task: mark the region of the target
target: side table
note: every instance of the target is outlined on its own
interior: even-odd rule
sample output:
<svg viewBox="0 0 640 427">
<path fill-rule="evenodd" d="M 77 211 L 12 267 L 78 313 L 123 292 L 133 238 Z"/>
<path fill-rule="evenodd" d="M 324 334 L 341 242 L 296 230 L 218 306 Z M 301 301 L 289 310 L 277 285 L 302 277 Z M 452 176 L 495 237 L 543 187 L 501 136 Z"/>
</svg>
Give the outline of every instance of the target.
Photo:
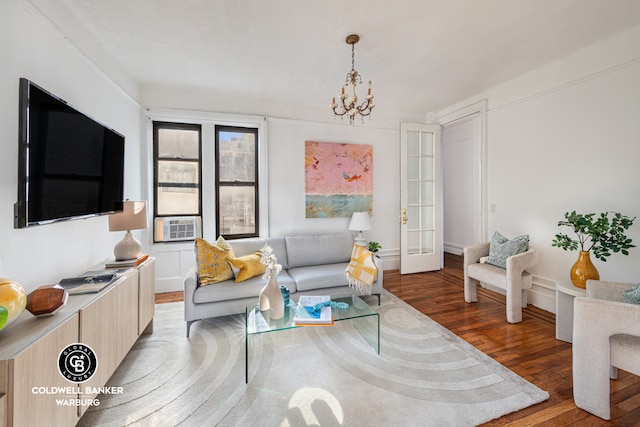
<svg viewBox="0 0 640 427">
<path fill-rule="evenodd" d="M 576 287 L 571 282 L 556 282 L 556 339 L 571 343 L 572 341 L 574 310 L 574 297 L 586 297 L 586 290 Z"/>
</svg>

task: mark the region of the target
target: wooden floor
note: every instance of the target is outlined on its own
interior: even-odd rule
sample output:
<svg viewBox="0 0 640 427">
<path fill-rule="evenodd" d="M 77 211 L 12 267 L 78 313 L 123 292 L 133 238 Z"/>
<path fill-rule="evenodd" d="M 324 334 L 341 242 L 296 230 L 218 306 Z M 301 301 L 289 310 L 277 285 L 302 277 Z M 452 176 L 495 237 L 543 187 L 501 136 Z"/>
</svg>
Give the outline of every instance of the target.
<svg viewBox="0 0 640 427">
<path fill-rule="evenodd" d="M 625 426 L 640 425 L 640 377 L 621 371 L 617 380 L 611 382 L 611 422 L 604 421 L 576 407 L 572 395 L 572 361 L 571 344 L 555 340 L 555 315 L 531 306 L 523 311 L 523 322 L 516 324 L 507 324 L 504 297 L 488 290 L 478 288 L 478 303 L 466 304 L 463 297 L 462 257 L 446 254 L 444 270 L 436 272 L 401 275 L 396 271 L 384 271 L 384 288 L 400 298 L 524 378 L 550 394 L 549 400 L 490 422 L 485 426 L 586 426 Z M 182 301 L 182 292 L 156 294 L 156 302 Z"/>
</svg>

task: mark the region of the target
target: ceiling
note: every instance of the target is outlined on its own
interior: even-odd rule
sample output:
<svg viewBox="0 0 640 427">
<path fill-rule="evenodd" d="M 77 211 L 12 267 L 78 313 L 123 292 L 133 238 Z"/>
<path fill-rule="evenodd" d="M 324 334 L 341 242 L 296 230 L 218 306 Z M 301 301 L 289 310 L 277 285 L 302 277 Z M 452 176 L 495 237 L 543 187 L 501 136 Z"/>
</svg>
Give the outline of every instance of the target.
<svg viewBox="0 0 640 427">
<path fill-rule="evenodd" d="M 408 119 L 424 119 L 426 113 L 448 106 L 597 41 L 640 24 L 640 0 L 454 0 L 320 0 L 30 0 L 64 35 L 142 105 L 154 107 L 154 96 L 170 88 L 174 97 L 183 91 L 193 97 L 194 89 L 212 99 L 210 106 L 224 112 L 225 105 L 216 105 L 214 99 L 238 98 L 245 104 L 244 113 L 269 115 L 276 105 L 289 105 L 291 109 L 324 109 L 331 118 L 328 106 L 332 96 L 337 96 L 351 65 L 351 50 L 344 40 L 352 32 L 361 36 L 355 50 L 355 67 L 367 81 L 372 79 L 376 105 L 375 115 Z M 183 107 L 190 107 L 188 99 L 176 100 Z M 202 104 L 194 102 L 191 108 L 202 108 Z"/>
</svg>

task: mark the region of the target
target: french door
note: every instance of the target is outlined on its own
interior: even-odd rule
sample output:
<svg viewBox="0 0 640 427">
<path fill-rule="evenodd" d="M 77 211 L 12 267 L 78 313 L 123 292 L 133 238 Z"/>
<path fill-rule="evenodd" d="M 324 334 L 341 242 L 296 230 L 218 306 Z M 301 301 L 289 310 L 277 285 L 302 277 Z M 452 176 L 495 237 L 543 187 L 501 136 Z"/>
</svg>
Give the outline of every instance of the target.
<svg viewBox="0 0 640 427">
<path fill-rule="evenodd" d="M 400 261 L 400 273 L 404 274 L 441 269 L 443 265 L 442 248 L 442 201 L 441 126 L 412 123 L 401 123 L 401 185 L 400 238 L 401 242 Z"/>
</svg>

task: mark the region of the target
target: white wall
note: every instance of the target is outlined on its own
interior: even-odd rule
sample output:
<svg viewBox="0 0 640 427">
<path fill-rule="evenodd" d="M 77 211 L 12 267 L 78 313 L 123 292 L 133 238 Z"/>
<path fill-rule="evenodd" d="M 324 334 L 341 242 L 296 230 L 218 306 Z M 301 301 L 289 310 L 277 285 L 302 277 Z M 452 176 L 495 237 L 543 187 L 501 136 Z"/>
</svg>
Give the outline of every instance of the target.
<svg viewBox="0 0 640 427">
<path fill-rule="evenodd" d="M 18 83 L 20 77 L 25 77 L 57 95 L 84 113 L 124 134 L 126 139 L 125 197 L 135 199 L 140 197 L 142 185 L 140 174 L 141 157 L 140 134 L 140 108 L 77 50 L 27 2 L 16 0 L 3 0 L 0 4 L 0 56 L 2 63 L 0 70 L 0 198 L 0 276 L 16 280 L 29 292 L 42 285 L 53 283 L 65 276 L 79 273 L 112 257 L 113 246 L 123 236 L 119 233 L 108 233 L 107 217 L 70 221 L 23 229 L 13 229 L 13 206 L 17 199 L 18 119 Z"/>
<path fill-rule="evenodd" d="M 363 126 L 350 127 L 343 124 L 330 125 L 308 122 L 269 118 L 268 122 L 269 156 L 269 219 L 271 236 L 278 236 L 309 233 L 340 232 L 348 228 L 350 218 L 305 218 L 305 176 L 304 171 L 305 141 L 335 142 L 373 145 L 373 203 L 372 218 L 373 229 L 364 234 L 367 239 L 378 241 L 382 246 L 381 256 L 399 251 L 399 138 L 399 129 L 385 129 L 375 128 L 369 123 Z"/>
<path fill-rule="evenodd" d="M 506 233 L 531 232 L 531 243 L 540 248 L 541 262 L 535 272 L 554 279 L 566 279 L 569 268 L 577 256 L 549 246 L 559 229 L 556 225 L 566 211 L 591 212 L 617 211 L 630 216 L 640 216 L 640 169 L 638 163 L 640 152 L 640 64 L 636 64 L 578 85 L 568 87 L 521 104 L 490 113 L 489 199 L 491 204 L 496 206 L 496 212 L 489 217 L 491 229 L 502 229 Z M 614 255 L 605 263 L 594 261 L 603 278 L 636 282 L 640 277 L 640 249 L 633 249 L 629 257 Z M 640 228 L 636 225 L 631 232 L 632 239 L 640 246 Z M 511 196 L 515 190 L 532 202 L 523 204 L 523 198 Z"/>
<path fill-rule="evenodd" d="M 373 145 L 373 202 L 372 221 L 373 229 L 364 233 L 365 237 L 379 242 L 383 248 L 379 253 L 385 269 L 398 268 L 399 236 L 399 130 L 374 127 L 370 125 L 351 127 L 341 123 L 331 124 L 289 119 L 267 118 L 265 124 L 266 133 L 261 132 L 263 147 L 266 147 L 266 184 L 261 182 L 262 194 L 268 194 L 268 206 L 261 216 L 261 235 L 273 237 L 291 235 L 333 233 L 347 230 L 350 218 L 305 218 L 305 141 L 316 141 Z M 180 110 L 148 109 L 149 120 L 177 121 L 203 124 L 203 233 L 203 237 L 211 241 L 216 240 L 214 213 L 210 209 L 214 200 L 206 200 L 211 191 L 214 176 L 212 167 L 213 151 L 213 124 L 262 127 L 262 117 Z M 183 286 L 183 278 L 195 262 L 192 242 L 153 243 L 149 234 L 150 253 L 157 257 L 156 276 L 156 292 L 179 291 Z M 152 143 L 151 133 L 147 132 L 147 144 L 149 151 Z M 150 177 L 148 184 L 150 195 L 152 182 Z"/>
<path fill-rule="evenodd" d="M 386 269 L 398 268 L 399 236 L 399 129 L 383 129 L 366 126 L 353 127 L 343 124 L 330 125 L 299 120 L 266 118 L 267 133 L 261 142 L 267 147 L 266 190 L 263 194 L 268 194 L 267 220 L 264 224 L 265 214 L 261 218 L 261 232 L 270 237 L 293 235 L 332 233 L 347 230 L 351 218 L 305 218 L 305 141 L 316 141 L 373 145 L 373 202 L 372 221 L 373 229 L 364 233 L 365 237 L 379 242 L 383 248 L 379 253 Z M 195 262 L 192 242 L 158 243 L 154 245 L 149 237 L 150 253 L 158 258 L 156 292 L 165 292 L 182 290 L 184 276 Z M 150 110 L 150 115 L 158 119 L 196 122 L 206 124 L 203 128 L 203 134 L 211 123 L 222 122 L 238 125 L 243 118 L 237 115 L 234 123 L 233 116 L 203 112 L 163 111 Z M 203 238 L 214 241 L 215 222 L 206 212 L 209 203 L 203 201 L 205 217 L 203 221 Z M 213 154 L 213 134 L 203 136 L 203 168 L 210 164 Z M 213 178 L 213 172 L 210 167 L 208 172 L 203 170 L 203 189 L 205 198 Z M 245 126 L 249 126 L 249 118 L 245 117 Z"/>
<path fill-rule="evenodd" d="M 575 255 L 549 246 L 558 229 L 555 225 L 566 210 L 596 211 L 617 210 L 629 215 L 640 215 L 640 168 L 636 167 L 640 152 L 640 26 L 428 116 L 434 120 L 481 100 L 488 99 L 488 202 L 496 211 L 488 215 L 488 232 L 498 229 L 509 236 L 529 232 L 532 244 L 541 249 L 540 263 L 534 272 L 539 283 L 565 280 Z M 120 234 L 107 232 L 107 218 L 96 218 L 17 230 L 13 229 L 13 207 L 17 193 L 18 105 L 18 77 L 27 77 L 71 103 L 84 112 L 126 135 L 126 155 L 125 198 L 149 197 L 149 143 L 140 144 L 140 135 L 146 134 L 146 124 L 140 119 L 140 108 L 28 3 L 22 0 L 0 1 L 0 56 L 4 59 L 0 71 L 0 208 L 0 275 L 15 279 L 30 290 L 108 259 Z M 398 130 L 395 124 L 368 123 L 357 127 L 315 123 L 311 121 L 268 118 L 269 164 L 269 223 L 271 235 L 331 232 L 346 229 L 348 218 L 304 219 L 304 140 L 372 144 L 374 148 L 374 228 L 366 236 L 383 244 L 382 256 L 391 259 L 398 250 L 399 165 Z M 605 264 L 595 261 L 603 278 L 636 282 L 640 276 L 640 249 L 636 248 L 629 257 L 614 256 Z M 188 108 L 184 105 L 169 105 L 171 99 L 153 97 L 152 88 L 133 95 L 145 98 L 145 107 Z M 640 246 L 640 219 L 630 234 Z M 188 107 L 211 111 L 209 103 Z"/>
<path fill-rule="evenodd" d="M 488 215 L 489 235 L 496 229 L 509 237 L 529 233 L 532 246 L 540 250 L 540 263 L 533 270 L 535 278 L 542 287 L 557 281 L 568 281 L 569 271 L 578 254 L 551 247 L 554 235 L 560 230 L 556 225 L 566 211 L 590 212 L 617 211 L 630 216 L 640 216 L 640 96 L 640 26 L 632 30 L 597 44 L 434 114 L 435 119 L 483 98 L 488 99 L 488 204 L 496 209 Z M 640 248 L 633 248 L 627 257 L 615 253 L 606 263 L 593 259 L 602 279 L 636 282 L 640 279 Z M 628 233 L 640 247 L 640 218 Z"/>
</svg>

